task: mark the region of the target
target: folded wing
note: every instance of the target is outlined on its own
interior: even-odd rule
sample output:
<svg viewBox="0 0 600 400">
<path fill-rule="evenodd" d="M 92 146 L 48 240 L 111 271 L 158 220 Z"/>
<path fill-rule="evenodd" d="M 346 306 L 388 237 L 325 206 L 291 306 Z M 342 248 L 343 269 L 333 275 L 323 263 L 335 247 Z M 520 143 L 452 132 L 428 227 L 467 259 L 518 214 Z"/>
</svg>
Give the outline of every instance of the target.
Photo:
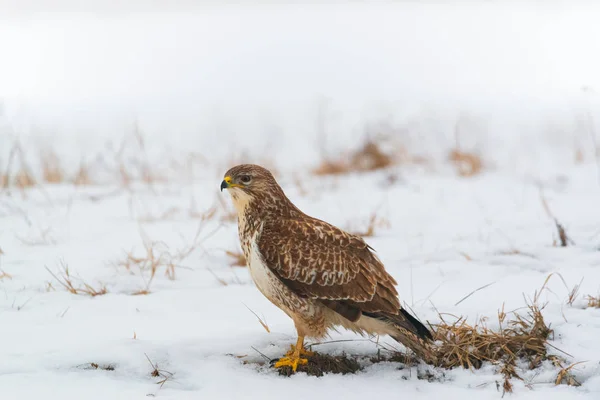
<svg viewBox="0 0 600 400">
<path fill-rule="evenodd" d="M 400 307 L 394 279 L 386 272 L 382 264 L 362 238 L 348 233 L 322 221 L 311 219 L 284 219 L 264 226 L 258 242 L 258 248 L 267 266 L 290 288 L 301 296 L 320 300 L 325 305 L 351 321 L 356 321 L 364 313 L 375 313 L 382 312 L 395 315 L 399 313 Z"/>
</svg>

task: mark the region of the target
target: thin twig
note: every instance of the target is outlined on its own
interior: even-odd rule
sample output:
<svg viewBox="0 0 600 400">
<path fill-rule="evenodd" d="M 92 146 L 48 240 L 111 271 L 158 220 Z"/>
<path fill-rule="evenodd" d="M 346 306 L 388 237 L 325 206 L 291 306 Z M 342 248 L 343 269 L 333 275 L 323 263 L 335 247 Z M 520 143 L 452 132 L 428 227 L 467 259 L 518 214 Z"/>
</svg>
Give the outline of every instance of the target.
<svg viewBox="0 0 600 400">
<path fill-rule="evenodd" d="M 494 282 L 496 281 L 490 283 L 476 289 L 471 292 L 461 299 L 455 304 L 453 305 L 455 306 L 459 305 L 462 302 L 475 293 L 492 285 L 497 282 Z"/>
</svg>

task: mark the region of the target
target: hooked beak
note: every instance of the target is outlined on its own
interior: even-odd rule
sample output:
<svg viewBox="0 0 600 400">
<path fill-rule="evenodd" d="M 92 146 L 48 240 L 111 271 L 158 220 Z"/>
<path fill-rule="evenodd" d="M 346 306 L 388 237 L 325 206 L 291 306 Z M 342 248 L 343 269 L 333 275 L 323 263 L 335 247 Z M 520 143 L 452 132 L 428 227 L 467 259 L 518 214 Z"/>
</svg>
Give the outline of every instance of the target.
<svg viewBox="0 0 600 400">
<path fill-rule="evenodd" d="M 226 189 L 230 187 L 231 182 L 231 178 L 232 177 L 228 176 L 226 177 L 225 177 L 220 186 L 221 191 L 223 191 L 223 189 Z"/>
<path fill-rule="evenodd" d="M 236 188 L 242 188 L 245 186 L 238 184 L 232 182 L 232 178 L 230 176 L 226 176 L 222 182 L 220 188 L 222 192 L 223 189 Z"/>
</svg>

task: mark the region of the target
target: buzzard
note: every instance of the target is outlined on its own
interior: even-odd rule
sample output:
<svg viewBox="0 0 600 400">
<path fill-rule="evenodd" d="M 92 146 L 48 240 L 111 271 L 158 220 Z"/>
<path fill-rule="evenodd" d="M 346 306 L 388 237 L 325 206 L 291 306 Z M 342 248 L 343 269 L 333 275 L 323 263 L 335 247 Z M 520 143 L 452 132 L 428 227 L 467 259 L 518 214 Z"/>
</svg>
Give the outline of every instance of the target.
<svg viewBox="0 0 600 400">
<path fill-rule="evenodd" d="M 290 365 L 295 372 L 299 365 L 308 363 L 303 357 L 311 354 L 304 349 L 304 337 L 319 339 L 326 337 L 329 330 L 342 327 L 360 334 L 388 334 L 423 357 L 427 356 L 426 342 L 433 337 L 426 327 L 400 306 L 394 278 L 387 273 L 382 263 L 363 239 L 318 219 L 306 215 L 291 202 L 268 170 L 258 165 L 242 164 L 227 171 L 221 184 L 221 190 L 228 189 L 237 212 L 240 243 L 252 278 L 261 293 L 283 311 L 294 321 L 298 336 L 297 344 L 275 364 L 276 368 Z"/>
</svg>

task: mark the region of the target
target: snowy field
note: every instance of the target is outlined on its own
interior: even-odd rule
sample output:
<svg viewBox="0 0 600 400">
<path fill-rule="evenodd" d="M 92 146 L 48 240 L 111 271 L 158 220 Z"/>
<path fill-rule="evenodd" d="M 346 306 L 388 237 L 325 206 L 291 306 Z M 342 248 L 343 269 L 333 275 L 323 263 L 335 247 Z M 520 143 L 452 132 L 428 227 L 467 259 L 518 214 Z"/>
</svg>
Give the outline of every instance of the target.
<svg viewBox="0 0 600 400">
<path fill-rule="evenodd" d="M 189 4 L 131 3 L 127 9 L 91 2 L 72 13 L 76 3 L 58 2 L 55 10 L 40 2 L 3 2 L 0 31 L 0 175 L 10 175 L 0 190 L 0 399 L 120 399 L 343 398 L 388 397 L 465 399 L 500 399 L 503 395 L 498 367 L 444 370 L 422 365 L 405 368 L 394 362 L 370 363 L 383 344 L 399 347 L 391 338 L 370 339 L 341 331 L 313 349 L 329 354 L 358 356 L 365 369 L 355 374 L 281 377 L 264 359 L 281 357 L 297 337 L 292 321 L 258 292 L 245 267 L 232 265 L 240 247 L 228 193 L 218 191 L 224 172 L 238 162 L 255 162 L 272 168 L 288 197 L 306 213 L 352 231 L 366 231 L 374 214 L 377 222 L 368 240 L 397 282 L 401 299 L 423 322 L 440 323 L 440 317 L 465 316 L 471 324 L 486 316 L 490 327 L 498 328 L 497 312 L 521 309 L 538 293 L 546 322 L 554 330 L 548 352 L 562 357 L 582 386 L 554 385 L 559 369 L 545 362 L 539 369 L 521 371 L 510 399 L 596 399 L 600 398 L 600 308 L 587 307 L 586 295 L 600 296 L 600 183 L 595 136 L 600 126 L 600 73 L 598 6 L 585 2 L 477 2 L 446 4 L 423 2 L 369 5 L 294 6 Z M 390 168 L 320 177 L 312 172 L 322 161 L 359 148 L 368 137 L 396 159 Z M 481 159 L 484 167 L 471 177 L 460 176 L 447 156 L 456 147 Z M 46 153 L 60 160 L 60 180 L 50 183 Z M 21 189 L 12 179 L 25 170 L 38 183 Z M 571 241 L 562 248 L 553 217 L 563 225 Z M 70 183 L 85 165 L 86 185 Z M 569 305 L 569 294 L 577 284 L 580 291 Z M 418 379 L 427 370 L 435 379 Z"/>
</svg>

